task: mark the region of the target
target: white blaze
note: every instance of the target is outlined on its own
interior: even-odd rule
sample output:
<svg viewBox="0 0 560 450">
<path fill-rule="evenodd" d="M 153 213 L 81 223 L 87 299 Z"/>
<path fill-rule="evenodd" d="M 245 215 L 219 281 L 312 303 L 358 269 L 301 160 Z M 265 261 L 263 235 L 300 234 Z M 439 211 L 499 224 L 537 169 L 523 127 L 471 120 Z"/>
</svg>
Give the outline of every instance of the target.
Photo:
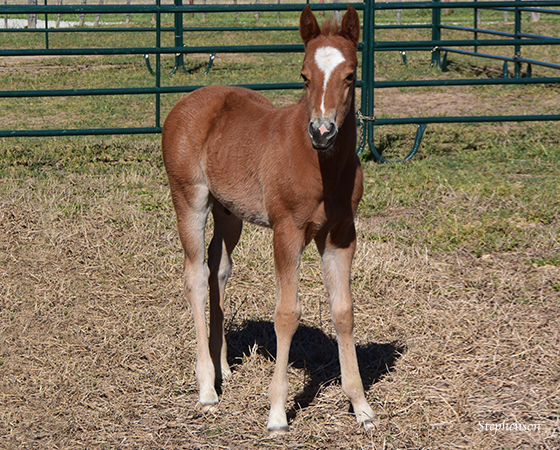
<svg viewBox="0 0 560 450">
<path fill-rule="evenodd" d="M 337 66 L 345 60 L 341 52 L 333 47 L 327 46 L 325 47 L 320 47 L 315 53 L 315 61 L 318 67 L 324 73 L 323 92 L 321 106 L 321 112 L 325 115 L 324 102 L 327 84 L 332 73 Z"/>
</svg>

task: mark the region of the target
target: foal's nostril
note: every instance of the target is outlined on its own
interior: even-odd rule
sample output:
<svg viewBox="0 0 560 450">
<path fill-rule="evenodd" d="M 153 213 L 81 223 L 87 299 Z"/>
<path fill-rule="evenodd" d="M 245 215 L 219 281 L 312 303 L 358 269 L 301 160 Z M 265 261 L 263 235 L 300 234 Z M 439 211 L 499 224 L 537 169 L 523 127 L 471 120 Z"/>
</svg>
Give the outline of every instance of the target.
<svg viewBox="0 0 560 450">
<path fill-rule="evenodd" d="M 330 134 L 336 126 L 335 124 L 321 120 L 317 122 L 311 121 L 309 124 L 309 131 L 310 135 L 315 136 L 322 136 Z"/>
<path fill-rule="evenodd" d="M 322 124 L 318 129 L 319 133 L 320 131 L 321 135 L 323 135 L 329 132 L 329 129 L 324 125 L 326 124 Z"/>
<path fill-rule="evenodd" d="M 332 122 L 319 119 L 318 121 L 309 121 L 308 131 L 312 141 L 313 146 L 317 149 L 325 149 L 331 147 L 336 137 L 338 132 L 336 124 Z"/>
</svg>

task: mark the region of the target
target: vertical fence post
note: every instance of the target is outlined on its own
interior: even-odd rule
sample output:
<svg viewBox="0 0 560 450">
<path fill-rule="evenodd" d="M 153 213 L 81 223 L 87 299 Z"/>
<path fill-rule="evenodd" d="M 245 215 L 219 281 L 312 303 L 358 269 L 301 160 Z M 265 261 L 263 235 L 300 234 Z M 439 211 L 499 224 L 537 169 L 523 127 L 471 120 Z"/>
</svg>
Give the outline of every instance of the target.
<svg viewBox="0 0 560 450">
<path fill-rule="evenodd" d="M 363 115 L 367 115 L 367 107 L 368 91 L 370 87 L 368 69 L 368 61 L 370 53 L 368 38 L 371 32 L 369 28 L 369 4 L 368 0 L 365 0 L 365 5 L 363 21 L 362 37 L 364 45 L 362 53 L 362 77 L 363 85 L 361 91 L 361 103 L 360 110 Z"/>
<path fill-rule="evenodd" d="M 48 15 L 49 14 L 45 13 L 45 48 L 48 49 L 49 49 L 49 35 L 48 31 L 49 27 L 48 22 Z M 47 0 L 44 0 L 44 5 L 47 6 L 48 6 Z"/>
<path fill-rule="evenodd" d="M 156 0 L 156 5 L 158 10 L 156 14 L 156 51 L 157 49 L 156 58 L 156 68 L 155 79 L 157 91 L 155 95 L 155 125 L 157 128 L 161 128 L 160 105 L 160 100 L 161 94 L 159 89 L 161 86 L 161 52 L 161 12 L 160 8 L 161 4 L 161 0 Z"/>
<path fill-rule="evenodd" d="M 174 16 L 175 22 L 175 47 L 183 47 L 183 14 L 180 12 L 176 12 Z M 182 66 L 183 59 L 183 55 L 180 53 L 176 53 L 175 60 L 175 64 L 174 69 L 172 73 L 174 73 L 178 68 Z M 174 2 L 175 6 L 182 6 L 182 0 L 175 0 Z"/>
<path fill-rule="evenodd" d="M 441 41 L 441 9 L 438 7 L 434 7 L 432 10 L 432 41 Z M 431 67 L 436 67 L 441 70 L 441 57 L 439 47 L 438 49 L 437 44 L 432 51 L 431 63 Z M 440 0 L 433 0 L 435 6 L 440 4 Z"/>
<path fill-rule="evenodd" d="M 82 27 L 84 25 L 85 19 L 85 13 L 81 13 L 79 16 L 79 22 L 78 27 Z M 81 0 L 81 5 L 86 5 L 86 0 Z"/>
<path fill-rule="evenodd" d="M 339 23 L 343 22 L 342 21 L 342 13 L 340 10 L 337 10 L 333 11 L 333 18 Z M 333 0 L 333 3 L 340 3 L 340 0 Z"/>
<path fill-rule="evenodd" d="M 475 40 L 479 39 L 478 38 L 478 32 L 475 30 L 478 30 L 479 25 L 480 21 L 480 13 L 478 9 L 474 7 L 474 30 L 475 28 L 474 35 L 473 35 Z M 474 52 L 478 52 L 478 46 L 474 45 Z M 475 2 L 478 0 L 474 0 Z"/>
<path fill-rule="evenodd" d="M 37 14 L 35 13 L 31 13 L 33 14 L 28 14 L 28 28 L 30 29 L 34 29 L 36 28 L 37 18 Z M 28 5 L 37 5 L 37 0 L 28 0 Z"/>
<path fill-rule="evenodd" d="M 379 160 L 382 157 L 377 153 L 373 139 L 373 130 L 374 104 L 374 36 L 375 14 L 375 5 L 374 0 L 365 0 L 364 21 L 363 33 L 364 49 L 362 53 L 362 77 L 364 83 L 362 89 L 361 108 L 362 112 L 368 119 L 362 121 L 363 132 L 360 151 L 362 151 L 367 143 L 372 154 L 375 159 Z"/>
<path fill-rule="evenodd" d="M 368 57 L 366 62 L 367 70 L 367 77 L 366 81 L 367 89 L 367 107 L 366 114 L 369 118 L 374 116 L 374 78 L 375 80 L 374 71 L 374 62 L 375 54 L 374 50 L 375 24 L 375 8 L 374 10 L 375 0 L 367 0 L 368 20 L 368 34 L 367 39 Z M 370 138 L 373 139 L 373 121 L 368 121 L 368 126 L 367 133 Z"/>
<path fill-rule="evenodd" d="M 98 13 L 96 16 L 94 23 L 94 27 L 100 26 L 99 25 L 101 13 Z M 99 0 L 99 5 L 103 5 L 103 1 L 105 0 Z"/>
<path fill-rule="evenodd" d="M 62 16 L 62 15 L 60 12 L 57 16 L 56 23 L 56 28 L 58 28 L 60 27 L 60 23 Z M 57 0 L 57 5 L 62 5 L 62 0 Z"/>
<path fill-rule="evenodd" d="M 522 38 L 520 37 L 522 22 L 522 13 L 520 9 L 519 9 L 521 1 L 517 0 L 515 1 L 520 4 L 515 6 L 515 30 L 514 32 L 516 40 Z M 515 59 L 514 66 L 514 78 L 521 78 L 521 63 Z M 517 58 L 521 56 L 521 45 L 517 44 L 515 46 L 515 53 L 514 58 Z"/>
<path fill-rule="evenodd" d="M 369 82 L 367 62 L 369 58 L 369 52 L 368 37 L 370 32 L 369 27 L 369 5 L 368 0 L 364 0 L 365 7 L 363 15 L 362 39 L 363 43 L 361 71 L 362 83 L 360 101 L 360 106 L 359 110 L 362 115 L 367 115 L 367 107 L 368 91 L 371 87 Z M 361 123 L 361 136 L 359 136 L 359 144 L 357 151 L 360 155 L 364 150 L 367 143 L 367 124 L 362 118 Z"/>
</svg>

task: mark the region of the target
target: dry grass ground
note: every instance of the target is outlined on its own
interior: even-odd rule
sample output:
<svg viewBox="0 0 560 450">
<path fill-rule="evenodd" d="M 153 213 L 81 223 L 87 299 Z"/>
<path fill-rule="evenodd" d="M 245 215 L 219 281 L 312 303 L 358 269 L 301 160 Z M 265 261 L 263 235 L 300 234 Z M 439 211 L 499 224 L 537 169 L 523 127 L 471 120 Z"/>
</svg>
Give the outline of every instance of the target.
<svg viewBox="0 0 560 450">
<path fill-rule="evenodd" d="M 194 328 L 182 291 L 182 256 L 157 138 L 55 138 L 0 141 L 0 449 L 417 449 L 560 449 L 560 166 L 560 132 L 556 124 L 487 124 L 472 126 L 429 126 L 419 155 L 408 164 L 385 166 L 364 162 L 366 191 L 357 219 L 359 242 L 353 274 L 358 355 L 368 399 L 378 414 L 377 427 L 372 433 L 359 428 L 340 389 L 338 356 L 316 250 L 309 248 L 303 256 L 300 291 L 304 314 L 292 348 L 288 407 L 291 433 L 272 439 L 265 432 L 268 409 L 267 390 L 274 366 L 275 342 L 272 320 L 275 294 L 270 231 L 247 225 L 234 257 L 236 262 L 227 293 L 226 320 L 233 379 L 222 386 L 218 411 L 204 415 L 196 400 Z M 426 115 L 558 113 L 558 85 L 519 88 L 387 89 L 376 92 L 376 114 L 389 116 Z M 1 102 L 3 127 L 114 126 L 151 123 L 153 103 L 110 102 L 106 97 L 76 102 L 41 100 Z M 135 86 L 152 80 L 142 62 L 98 59 L 91 70 L 72 61 L 42 61 L 39 68 L 22 59 L 0 68 L 3 89 L 103 87 L 121 78 Z M 206 80 L 199 61 L 189 81 L 223 83 L 275 78 L 271 72 L 300 74 L 301 61 L 220 56 Z M 406 68 L 393 53 L 375 59 L 386 79 L 426 76 L 429 56 L 412 55 Z M 413 126 L 376 131 L 376 142 L 391 160 L 411 147 Z M 454 58 L 449 73 L 431 75 L 477 77 L 489 71 L 480 62 Z M 168 84 L 185 82 L 177 76 L 163 79 Z M 293 100 L 274 93 L 277 104 Z M 166 99 L 162 116 L 174 100 Z M 554 53 L 541 59 L 556 61 Z"/>
<path fill-rule="evenodd" d="M 369 400 L 379 415 L 376 431 L 366 432 L 356 425 L 340 387 L 336 347 L 315 250 L 309 248 L 303 258 L 300 293 L 304 308 L 303 321 L 294 341 L 289 376 L 291 384 L 289 402 L 291 433 L 271 440 L 264 431 L 268 410 L 267 387 L 272 375 L 275 351 L 272 318 L 275 294 L 270 237 L 268 230 L 247 226 L 235 256 L 236 264 L 228 290 L 227 327 L 234 378 L 222 387 L 221 403 L 216 414 L 203 414 L 198 404 L 194 368 L 195 348 L 193 324 L 182 294 L 181 269 L 182 259 L 158 143 L 118 141 L 96 146 L 44 139 L 34 145 L 5 141 L 0 198 L 0 448 L 14 449 L 141 448 L 215 448 L 490 449 L 555 449 L 560 447 L 560 311 L 557 208 L 548 224 L 516 221 L 532 240 L 513 251 L 492 251 L 479 255 L 467 248 L 436 252 L 418 238 L 423 209 L 446 208 L 461 202 L 478 211 L 490 200 L 483 196 L 462 200 L 460 191 L 451 191 L 442 179 L 438 195 L 406 207 L 389 206 L 376 213 L 366 209 L 370 194 L 358 218 L 359 246 L 355 261 L 353 280 L 359 360 Z M 380 175 L 394 178 L 424 162 L 419 161 L 395 170 L 366 163 L 367 183 L 381 183 Z M 58 161 L 38 164 L 37 153 L 57 149 Z"/>
</svg>

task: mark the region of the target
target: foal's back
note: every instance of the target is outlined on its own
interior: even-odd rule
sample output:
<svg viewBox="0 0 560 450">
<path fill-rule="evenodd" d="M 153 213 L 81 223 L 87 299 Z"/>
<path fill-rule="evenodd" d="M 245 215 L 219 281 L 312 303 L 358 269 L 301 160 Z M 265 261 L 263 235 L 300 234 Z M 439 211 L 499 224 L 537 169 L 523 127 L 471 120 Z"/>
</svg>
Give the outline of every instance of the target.
<svg viewBox="0 0 560 450">
<path fill-rule="evenodd" d="M 323 193 L 317 152 L 310 146 L 307 130 L 306 107 L 299 103 L 281 108 L 275 107 L 270 100 L 258 93 L 244 88 L 223 86 L 210 86 L 195 91 L 180 101 L 173 109 L 164 123 L 162 149 L 170 182 L 179 185 L 206 185 L 211 195 L 228 210 L 243 220 L 266 226 L 272 226 L 280 210 L 292 209 L 297 205 L 308 204 L 313 205 L 300 212 L 302 222 L 309 220 L 321 199 Z"/>
</svg>

